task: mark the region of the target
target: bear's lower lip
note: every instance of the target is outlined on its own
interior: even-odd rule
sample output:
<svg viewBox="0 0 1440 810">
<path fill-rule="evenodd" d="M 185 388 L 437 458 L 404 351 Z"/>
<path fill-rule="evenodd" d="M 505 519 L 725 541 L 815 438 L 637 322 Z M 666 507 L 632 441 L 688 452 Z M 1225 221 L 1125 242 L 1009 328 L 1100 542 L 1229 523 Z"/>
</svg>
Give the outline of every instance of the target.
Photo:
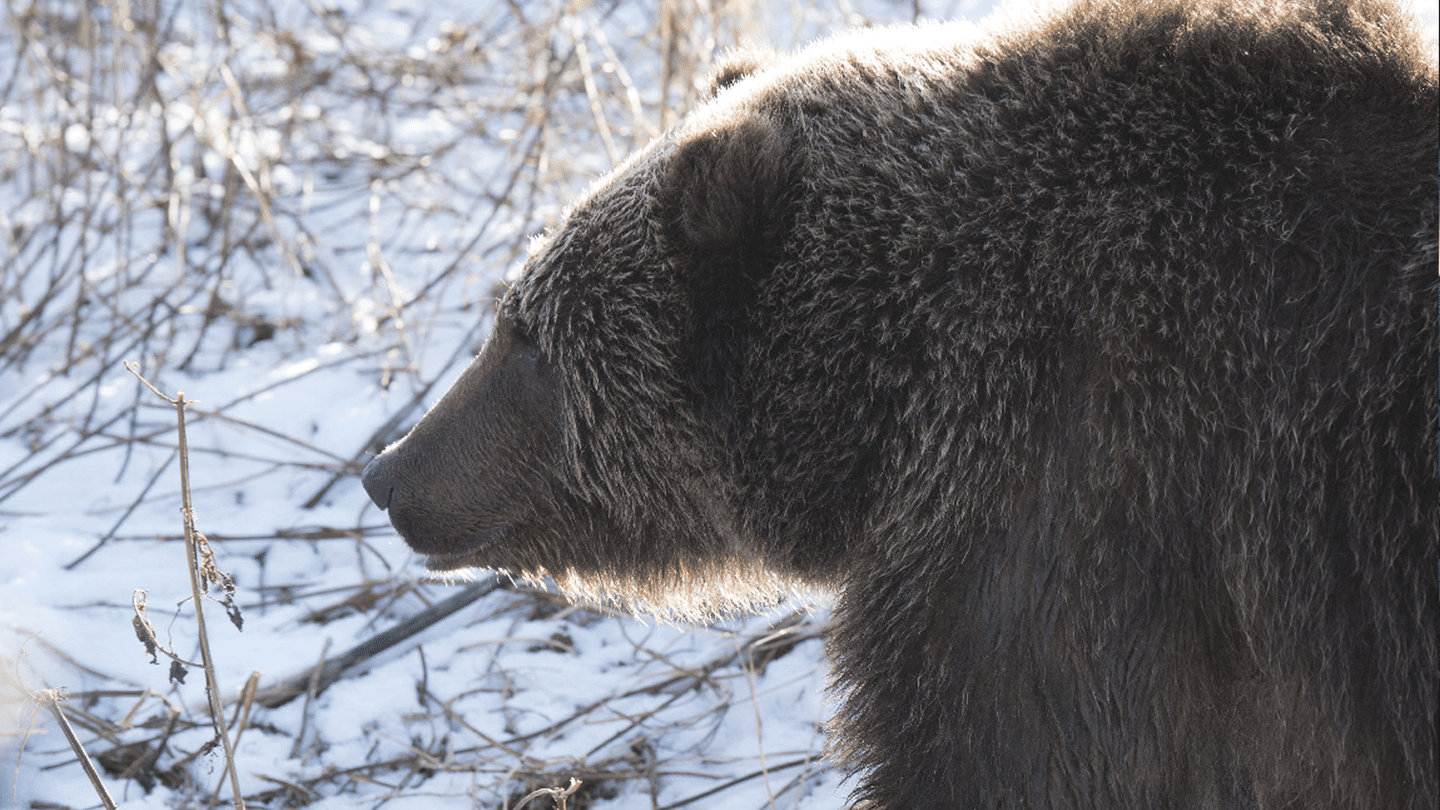
<svg viewBox="0 0 1440 810">
<path fill-rule="evenodd" d="M 508 525 L 486 529 L 457 539 L 452 536 L 424 536 L 416 538 L 401 533 L 401 537 L 412 550 L 424 556 L 427 570 L 444 571 L 472 567 L 485 567 L 485 563 L 480 558 L 485 550 L 501 540 L 508 531 Z"/>
<path fill-rule="evenodd" d="M 444 572 L 476 567 L 483 567 L 474 561 L 474 555 L 472 551 L 467 553 L 434 555 L 427 555 L 425 559 L 425 566 L 427 570 L 437 572 Z"/>
</svg>

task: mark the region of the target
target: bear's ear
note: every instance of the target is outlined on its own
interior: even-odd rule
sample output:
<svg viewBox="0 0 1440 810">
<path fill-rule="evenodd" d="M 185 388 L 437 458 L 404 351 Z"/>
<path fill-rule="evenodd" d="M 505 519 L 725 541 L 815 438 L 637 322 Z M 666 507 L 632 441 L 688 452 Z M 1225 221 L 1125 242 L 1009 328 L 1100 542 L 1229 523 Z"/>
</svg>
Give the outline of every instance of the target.
<svg viewBox="0 0 1440 810">
<path fill-rule="evenodd" d="M 764 254 L 777 243 L 784 226 L 783 200 L 793 179 L 795 158 L 788 142 L 767 118 L 752 113 L 705 131 L 684 137 L 668 165 L 660 202 L 672 221 L 671 236 L 683 250 L 705 263 L 762 262 Z"/>
<path fill-rule="evenodd" d="M 708 92 L 706 98 L 713 98 L 721 91 L 751 75 L 779 58 L 775 52 L 758 46 L 749 46 L 730 50 L 724 54 L 713 68 L 708 78 Z"/>
<path fill-rule="evenodd" d="M 776 125 L 754 111 L 745 111 L 710 129 L 684 136 L 668 164 L 658 202 L 666 220 L 666 240 L 679 275 L 678 282 L 687 304 L 688 375 L 702 413 L 713 414 L 724 410 L 731 399 L 742 366 L 757 284 L 778 259 L 791 218 L 791 190 L 798 179 L 802 158 Z"/>
</svg>

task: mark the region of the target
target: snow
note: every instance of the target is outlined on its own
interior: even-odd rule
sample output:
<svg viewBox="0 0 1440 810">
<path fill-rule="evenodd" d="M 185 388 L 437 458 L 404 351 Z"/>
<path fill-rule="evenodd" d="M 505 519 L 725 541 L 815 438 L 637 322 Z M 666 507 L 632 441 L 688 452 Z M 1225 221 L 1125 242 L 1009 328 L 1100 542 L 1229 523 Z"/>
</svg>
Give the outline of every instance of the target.
<svg viewBox="0 0 1440 810">
<path fill-rule="evenodd" d="M 609 167 L 573 67 L 561 73 L 545 130 L 528 90 L 555 68 L 548 53 L 534 52 L 510 7 L 357 2 L 306 11 L 235 0 L 220 21 L 202 7 L 168 5 L 158 20 L 97 6 L 88 18 L 51 14 L 20 36 L 21 19 L 6 20 L 0 50 L 13 81 L 0 113 L 4 269 L 0 277 L 0 650 L 0 774 L 0 806 L 96 807 L 99 801 L 40 695 L 49 688 L 69 693 L 59 704 L 124 808 L 193 807 L 230 796 L 221 752 L 197 753 L 210 739 L 202 669 L 173 684 L 164 654 L 153 665 L 130 624 L 140 599 L 162 645 L 188 663 L 200 660 L 182 534 L 175 411 L 123 368 L 127 360 L 170 397 L 185 392 L 190 476 L 197 525 L 238 587 L 242 632 L 209 600 L 204 611 L 221 696 L 232 705 L 254 672 L 262 690 L 342 652 L 455 593 L 456 584 L 432 580 L 357 486 L 358 467 L 438 398 L 484 339 L 497 286 L 572 195 Z M 508 586 L 365 662 L 315 697 L 272 708 L 252 706 L 234 755 L 250 806 L 496 807 L 579 774 L 588 784 L 572 805 L 621 808 L 683 802 L 698 808 L 764 804 L 777 793 L 785 807 L 836 808 L 844 798 L 823 760 L 822 612 L 795 615 L 793 606 L 706 627 L 675 627 L 568 605 L 551 594 Z M 525 11 L 561 54 L 583 37 L 634 72 L 655 53 L 648 8 L 578 9 L 566 19 L 555 5 Z M 639 103 L 634 91 L 616 91 L 613 65 L 596 80 L 618 100 L 606 118 L 625 149 L 644 143 L 657 125 L 625 119 Z M 748 645 L 798 621 L 807 637 L 761 670 L 742 666 Z M 812 37 L 836 24 L 838 12 L 810 8 L 795 29 Z M 650 116 L 661 97 L 646 86 Z"/>
<path fill-rule="evenodd" d="M 528 237 L 553 222 L 568 198 L 610 167 L 576 68 L 560 75 L 548 125 L 539 128 L 534 100 L 552 62 L 585 39 L 621 152 L 643 144 L 683 87 L 659 91 L 653 12 L 646 4 L 575 8 L 566 22 L 556 2 L 524 6 L 537 40 L 504 3 L 349 0 L 301 5 L 232 0 L 218 22 L 208 4 L 162 4 L 156 19 L 120 3 L 2 20 L 0 43 L 0 185 L 0 762 L 0 807 L 99 807 L 97 796 L 37 693 L 64 688 L 63 708 L 121 807 L 142 810 L 229 804 L 223 754 L 194 754 L 210 739 L 201 669 L 175 684 L 145 653 L 130 624 L 139 590 L 162 643 L 187 662 L 200 660 L 182 534 L 175 412 L 122 367 L 128 359 L 162 391 L 196 402 L 188 413 L 189 471 L 198 525 L 236 585 L 245 623 L 238 631 L 212 601 L 204 609 L 222 697 L 233 702 L 254 672 L 261 690 L 338 654 L 457 592 L 458 584 L 431 579 L 358 486 L 359 466 L 434 403 L 485 338 L 491 299 L 525 259 Z M 783 605 L 763 615 L 683 628 L 567 604 L 551 594 L 508 585 L 370 660 L 311 700 L 252 710 L 234 755 L 250 807 L 437 808 L 508 807 L 536 788 L 588 782 L 572 808 L 841 808 L 849 787 L 822 757 L 828 704 L 822 638 L 826 607 Z M 910 19 L 913 3 L 836 1 L 760 6 L 747 33 L 790 48 L 848 23 Z M 760 640 L 793 631 L 800 641 L 763 665 L 747 663 Z M 934 16 L 982 17 L 989 3 L 921 3 Z M 724 26 L 697 21 L 700 58 L 726 43 Z M 126 770 L 125 746 L 144 744 L 159 760 Z M 1433 38 L 1437 9 L 1417 5 Z M 143 53 L 158 45 L 153 83 Z M 241 105 L 220 66 L 244 92 Z"/>
</svg>

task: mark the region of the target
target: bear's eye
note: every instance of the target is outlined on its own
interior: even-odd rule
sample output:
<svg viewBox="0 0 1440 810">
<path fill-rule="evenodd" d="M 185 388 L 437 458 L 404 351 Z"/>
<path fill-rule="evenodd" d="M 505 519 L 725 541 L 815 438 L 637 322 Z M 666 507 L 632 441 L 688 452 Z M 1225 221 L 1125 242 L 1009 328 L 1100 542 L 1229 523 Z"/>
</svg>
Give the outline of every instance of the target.
<svg viewBox="0 0 1440 810">
<path fill-rule="evenodd" d="M 540 348 L 533 331 L 528 324 L 518 320 L 507 323 L 506 327 L 510 330 L 512 338 L 512 351 L 519 353 L 532 360 L 543 357 L 544 353 Z"/>
<path fill-rule="evenodd" d="M 528 347 L 535 347 L 537 344 L 534 337 L 534 332 L 529 324 L 518 320 L 510 322 L 509 326 L 517 342 Z"/>
</svg>

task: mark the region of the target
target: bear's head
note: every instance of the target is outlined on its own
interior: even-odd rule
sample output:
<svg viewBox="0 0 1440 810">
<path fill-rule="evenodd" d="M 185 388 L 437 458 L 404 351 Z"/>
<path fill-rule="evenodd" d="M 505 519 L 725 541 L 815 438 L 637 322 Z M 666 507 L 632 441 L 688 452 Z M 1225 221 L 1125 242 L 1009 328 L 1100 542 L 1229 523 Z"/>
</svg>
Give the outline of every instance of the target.
<svg viewBox="0 0 1440 810">
<path fill-rule="evenodd" d="M 536 241 L 522 276 L 501 301 L 491 336 L 471 366 L 405 438 L 384 450 L 364 471 L 363 485 L 409 545 L 436 571 L 486 566 L 524 577 L 553 576 L 570 595 L 620 597 L 634 605 L 696 615 L 774 601 L 808 576 L 776 574 L 738 519 L 720 436 L 731 410 L 747 297 L 783 240 L 785 197 L 795 178 L 797 157 L 778 127 L 731 88 L 757 67 L 749 54 L 730 60 L 716 73 L 715 99 L 678 129 L 658 139 L 597 183 L 553 231 Z"/>
</svg>

